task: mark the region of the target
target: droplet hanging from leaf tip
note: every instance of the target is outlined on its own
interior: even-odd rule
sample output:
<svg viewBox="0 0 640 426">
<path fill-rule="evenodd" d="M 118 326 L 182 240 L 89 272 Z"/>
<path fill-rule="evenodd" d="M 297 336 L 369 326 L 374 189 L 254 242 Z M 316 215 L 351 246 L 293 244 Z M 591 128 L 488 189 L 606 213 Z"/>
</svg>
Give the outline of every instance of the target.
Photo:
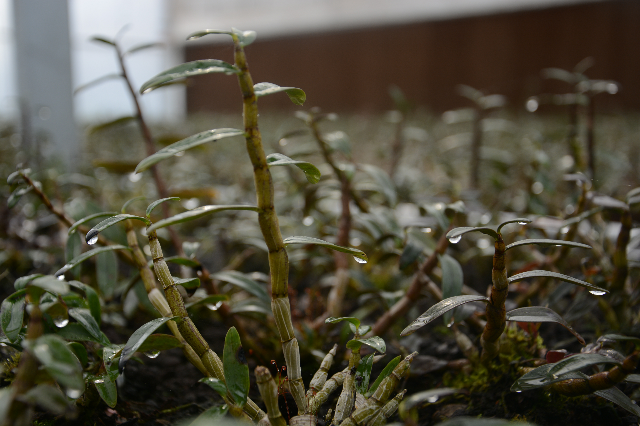
<svg viewBox="0 0 640 426">
<path fill-rule="evenodd" d="M 98 232 L 93 231 L 89 231 L 86 236 L 86 241 L 88 245 L 94 245 L 98 240 Z"/>
<path fill-rule="evenodd" d="M 361 264 L 366 264 L 367 262 L 367 260 L 361 258 L 356 256 L 354 256 L 355 261 Z"/>
<path fill-rule="evenodd" d="M 145 355 L 149 358 L 154 359 L 158 357 L 160 352 L 161 351 L 148 351 L 150 352 L 145 352 Z"/>
<path fill-rule="evenodd" d="M 589 292 L 594 295 L 599 296 L 605 295 L 606 293 L 605 291 L 591 290 Z"/>
<path fill-rule="evenodd" d="M 461 235 L 459 235 L 457 236 L 449 237 L 448 240 L 453 244 L 457 244 L 461 239 Z"/>
</svg>

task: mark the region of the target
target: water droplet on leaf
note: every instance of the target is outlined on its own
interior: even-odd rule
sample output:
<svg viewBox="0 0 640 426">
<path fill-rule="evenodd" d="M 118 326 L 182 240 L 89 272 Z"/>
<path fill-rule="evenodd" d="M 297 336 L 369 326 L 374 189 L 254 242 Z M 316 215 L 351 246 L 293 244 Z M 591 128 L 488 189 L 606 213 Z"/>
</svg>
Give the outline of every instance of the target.
<svg viewBox="0 0 640 426">
<path fill-rule="evenodd" d="M 60 281 L 64 281 L 65 277 L 64 278 L 64 274 L 60 274 L 62 275 L 57 276 L 57 279 Z"/>
<path fill-rule="evenodd" d="M 76 399 L 80 397 L 82 393 L 82 391 L 81 390 L 73 389 L 67 389 L 66 393 L 68 397 L 72 399 Z"/>
<path fill-rule="evenodd" d="M 305 216 L 303 220 L 303 225 L 306 226 L 311 226 L 314 222 L 314 218 L 311 216 Z"/>
<path fill-rule="evenodd" d="M 601 296 L 607 293 L 604 291 L 590 290 L 589 293 L 590 293 L 597 296 Z"/>
<path fill-rule="evenodd" d="M 206 304 L 205 306 L 210 310 L 215 311 L 219 309 L 222 304 L 222 301 L 220 301 L 215 304 Z"/>
<path fill-rule="evenodd" d="M 437 396 L 430 396 L 432 397 L 428 397 L 427 400 L 430 403 L 434 403 L 438 401 L 439 397 Z"/>
<path fill-rule="evenodd" d="M 366 264 L 367 262 L 367 261 L 361 258 L 354 256 L 354 260 L 359 263 L 362 264 Z"/>
<path fill-rule="evenodd" d="M 93 383 L 96 384 L 103 384 L 104 382 L 104 380 L 102 379 L 97 379 L 96 381 L 95 379 Z"/>
<path fill-rule="evenodd" d="M 149 358 L 154 359 L 158 357 L 160 352 L 161 351 L 151 351 L 143 353 Z"/>
<path fill-rule="evenodd" d="M 451 244 L 457 244 L 461 239 L 461 235 L 457 235 L 459 236 L 456 236 L 448 238 Z"/>
<path fill-rule="evenodd" d="M 68 318 L 62 317 L 63 316 L 59 316 L 52 319 L 56 327 L 61 328 L 65 327 L 69 322 Z"/>
<path fill-rule="evenodd" d="M 87 244 L 92 245 L 94 245 L 98 240 L 98 236 L 96 233 L 96 235 L 87 240 Z"/>
</svg>

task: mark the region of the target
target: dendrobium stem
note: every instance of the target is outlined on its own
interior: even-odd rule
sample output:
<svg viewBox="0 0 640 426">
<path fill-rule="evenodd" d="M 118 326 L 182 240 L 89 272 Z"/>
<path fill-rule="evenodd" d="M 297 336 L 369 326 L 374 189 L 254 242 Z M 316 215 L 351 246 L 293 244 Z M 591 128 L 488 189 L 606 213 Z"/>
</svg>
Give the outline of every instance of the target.
<svg viewBox="0 0 640 426">
<path fill-rule="evenodd" d="M 483 363 L 491 360 L 498 354 L 499 348 L 499 339 L 504 331 L 506 323 L 506 314 L 505 303 L 508 293 L 509 281 L 508 283 L 505 259 L 505 245 L 501 234 L 498 232 L 498 237 L 495 242 L 495 251 L 493 259 L 492 280 L 491 294 L 486 307 L 486 316 L 487 321 L 481 337 L 481 344 L 483 348 L 481 359 Z"/>
</svg>

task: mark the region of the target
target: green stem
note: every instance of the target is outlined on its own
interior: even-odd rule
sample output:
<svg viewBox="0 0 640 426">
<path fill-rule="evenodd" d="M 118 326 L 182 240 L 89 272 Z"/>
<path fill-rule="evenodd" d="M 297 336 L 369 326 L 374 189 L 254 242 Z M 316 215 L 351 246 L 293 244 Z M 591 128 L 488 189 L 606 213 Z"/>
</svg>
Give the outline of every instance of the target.
<svg viewBox="0 0 640 426">
<path fill-rule="evenodd" d="M 257 204 L 260 209 L 258 214 L 259 224 L 268 249 L 268 256 L 270 268 L 272 296 L 272 310 L 279 333 L 283 348 L 283 352 L 287 368 L 291 394 L 294 398 L 300 414 L 304 413 L 307 405 L 305 395 L 304 385 L 301 376 L 300 359 L 298 343 L 294 335 L 288 292 L 288 283 L 289 263 L 274 206 L 274 190 L 272 178 L 267 163 L 258 126 L 258 116 L 257 101 L 243 48 L 239 41 L 238 37 L 233 34 L 235 65 L 240 71 L 238 78 L 243 98 L 243 111 L 246 148 L 254 169 L 254 180 L 256 188 Z"/>
<path fill-rule="evenodd" d="M 501 234 L 498 234 L 498 238 L 495 242 L 495 251 L 493 259 L 492 280 L 492 285 L 490 298 L 486 308 L 486 313 L 487 321 L 481 337 L 481 344 L 483 348 L 481 359 L 482 362 L 488 362 L 498 354 L 499 348 L 499 338 L 504 331 L 506 323 L 506 314 L 505 303 L 508 293 L 508 285 L 507 274 L 505 260 L 505 245 Z"/>
</svg>

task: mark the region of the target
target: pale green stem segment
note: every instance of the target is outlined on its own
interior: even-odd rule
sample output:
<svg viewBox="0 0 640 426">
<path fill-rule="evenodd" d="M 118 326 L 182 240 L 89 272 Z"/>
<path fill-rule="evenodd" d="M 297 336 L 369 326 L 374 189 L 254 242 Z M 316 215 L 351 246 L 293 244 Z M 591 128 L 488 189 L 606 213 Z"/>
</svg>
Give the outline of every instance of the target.
<svg viewBox="0 0 640 426">
<path fill-rule="evenodd" d="M 492 282 L 491 295 L 486 307 L 486 313 L 487 321 L 481 337 L 482 352 L 481 357 L 481 362 L 486 363 L 492 360 L 499 353 L 499 338 L 504 331 L 506 323 L 506 314 L 505 303 L 508 293 L 509 281 L 508 283 L 505 259 L 505 252 L 506 248 L 500 233 L 498 237 L 495 242 L 495 251 L 493 259 Z"/>
<path fill-rule="evenodd" d="M 385 404 L 381 411 L 369 420 L 368 426 L 381 426 L 385 424 L 387 419 L 393 415 L 397 409 L 404 396 L 406 392 L 406 389 L 398 393 L 395 397 Z"/>
<path fill-rule="evenodd" d="M 357 410 L 343 421 L 340 424 L 340 426 L 365 426 L 369 420 L 375 416 L 382 411 L 382 408 L 371 405 L 368 405 Z"/>
<path fill-rule="evenodd" d="M 129 246 L 132 250 L 133 259 L 139 271 L 150 301 L 155 308 L 165 317 L 172 317 L 173 315 L 169 306 L 164 296 L 158 288 L 160 287 L 154 277 L 153 273 L 148 265 L 147 260 L 139 246 L 133 225 L 131 220 L 127 220 L 125 224 L 127 240 Z M 167 324 L 173 335 L 183 344 L 183 351 L 188 360 L 204 374 L 207 375 L 208 373 L 201 360 L 190 345 L 185 340 L 178 329 L 177 324 L 173 321 L 169 321 Z"/>
<path fill-rule="evenodd" d="M 208 344 L 197 329 L 195 325 L 189 317 L 182 298 L 164 259 L 161 247 L 158 240 L 156 231 L 148 232 L 148 236 L 151 253 L 154 264 L 154 271 L 164 290 L 167 301 L 171 310 L 172 316 L 177 316 L 182 319 L 177 326 L 181 334 L 200 359 L 206 369 L 208 375 L 212 376 L 225 383 L 224 371 L 222 362 L 216 353 L 210 349 Z M 254 421 L 259 421 L 266 415 L 252 400 L 247 399 L 247 403 L 243 408 L 244 412 Z M 232 398 L 225 398 L 225 402 L 231 406 Z"/>
<path fill-rule="evenodd" d="M 333 420 L 333 425 L 339 425 L 346 419 L 347 419 L 353 410 L 355 399 L 356 390 L 355 387 L 355 373 L 361 358 L 360 350 L 361 346 L 356 349 L 352 349 L 349 361 L 348 372 L 345 378 L 342 390 L 336 405 L 336 408 Z M 356 333 L 356 338 L 360 338 L 359 337 Z"/>
<path fill-rule="evenodd" d="M 261 136 L 258 126 L 258 119 L 257 98 L 254 91 L 252 78 L 248 69 L 245 52 L 236 34 L 232 34 L 235 49 L 234 51 L 235 65 L 240 71 L 238 78 L 243 97 L 243 108 L 244 126 L 247 151 L 253 166 L 257 198 L 257 204 L 260 209 L 258 214 L 259 224 L 268 249 L 272 292 L 272 310 L 279 333 L 283 348 L 283 352 L 287 368 L 290 390 L 298 408 L 299 414 L 305 413 L 307 405 L 304 386 L 301 376 L 300 359 L 298 343 L 294 335 L 288 293 L 288 283 L 289 263 L 274 206 L 274 187 L 262 143 Z"/>
<path fill-rule="evenodd" d="M 308 409 L 308 413 L 315 416 L 320 406 L 326 402 L 331 393 L 333 393 L 337 388 L 343 384 L 346 377 L 348 373 L 348 369 L 344 369 L 344 370 L 335 374 L 328 380 L 327 380 L 322 388 L 309 402 Z"/>
<path fill-rule="evenodd" d="M 416 351 L 403 359 L 395 368 L 390 375 L 384 379 L 374 393 L 368 400 L 368 405 L 374 405 L 377 407 L 382 407 L 389 398 L 391 394 L 399 384 L 405 374 L 407 374 L 410 368 L 410 365 L 417 353 Z"/>
<path fill-rule="evenodd" d="M 278 404 L 278 389 L 270 372 L 266 367 L 258 366 L 255 370 L 256 382 L 260 393 L 266 406 L 268 418 L 271 426 L 286 426 L 286 422 L 281 413 Z"/>
<path fill-rule="evenodd" d="M 312 379 L 309 384 L 309 388 L 306 395 L 307 400 L 309 400 L 317 394 L 321 389 L 324 385 L 327 379 L 328 371 L 331 367 L 335 356 L 337 351 L 337 344 L 335 344 L 331 350 L 326 354 L 318 370 L 314 375 Z"/>
</svg>

